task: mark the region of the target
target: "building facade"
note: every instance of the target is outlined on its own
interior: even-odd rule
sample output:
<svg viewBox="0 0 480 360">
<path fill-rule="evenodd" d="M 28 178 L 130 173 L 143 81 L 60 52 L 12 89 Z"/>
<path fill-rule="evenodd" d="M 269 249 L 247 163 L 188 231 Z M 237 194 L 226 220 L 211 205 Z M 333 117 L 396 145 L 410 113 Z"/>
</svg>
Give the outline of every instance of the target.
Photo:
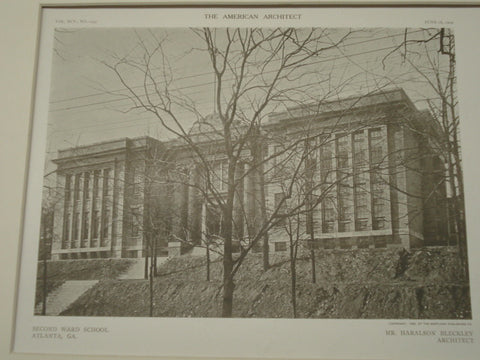
<svg viewBox="0 0 480 360">
<path fill-rule="evenodd" d="M 344 248 L 414 247 L 446 243 L 448 238 L 447 201 L 445 178 L 445 163 L 440 150 L 441 130 L 428 113 L 417 110 L 402 90 L 394 90 L 361 97 L 355 97 L 294 108 L 284 112 L 270 114 L 263 126 L 250 137 L 236 162 L 233 204 L 233 234 L 236 252 L 251 246 L 253 251 L 261 250 L 254 235 L 268 223 L 269 252 L 286 251 L 294 229 L 296 240 L 319 249 Z M 52 259 L 110 257 L 140 257 L 151 251 L 179 254 L 191 248 L 221 243 L 224 228 L 223 211 L 227 197 L 229 161 L 224 154 L 220 120 L 215 115 L 194 124 L 188 136 L 189 144 L 179 139 L 163 142 L 148 137 L 117 140 L 59 151 L 57 160 L 57 189 L 64 196 L 55 209 Z M 245 128 L 240 123 L 237 128 L 240 135 Z"/>
</svg>

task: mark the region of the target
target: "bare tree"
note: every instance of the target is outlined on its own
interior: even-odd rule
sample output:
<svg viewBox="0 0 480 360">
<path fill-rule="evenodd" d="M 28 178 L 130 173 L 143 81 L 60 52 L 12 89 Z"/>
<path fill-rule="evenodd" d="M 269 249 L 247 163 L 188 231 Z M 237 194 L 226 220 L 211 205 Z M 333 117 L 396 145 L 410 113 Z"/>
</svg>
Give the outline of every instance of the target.
<svg viewBox="0 0 480 360">
<path fill-rule="evenodd" d="M 240 180 L 258 168 L 259 164 L 250 162 L 244 174 L 239 173 L 240 164 L 247 155 L 250 139 L 265 118 L 265 114 L 287 103 L 294 103 L 302 91 L 296 85 L 308 76 L 308 72 L 299 68 L 304 64 L 341 44 L 350 34 L 349 30 L 333 32 L 323 29 L 221 29 L 192 29 L 200 44 L 198 52 L 207 54 L 215 83 L 214 106 L 217 122 L 210 125 L 210 141 L 215 140 L 224 155 L 226 167 L 225 193 L 221 195 L 207 178 L 206 188 L 220 208 L 223 226 L 223 301 L 222 316 L 231 317 L 233 308 L 234 277 L 251 247 L 264 237 L 273 222 L 268 219 L 258 220 L 249 230 L 250 244 L 240 256 L 234 258 L 233 253 L 235 199 Z M 173 88 L 174 75 L 163 49 L 163 40 L 151 31 L 148 41 L 140 35 L 138 45 L 142 50 L 142 55 L 138 57 L 119 56 L 114 62 L 104 62 L 118 78 L 126 90 L 134 108 L 152 113 L 166 130 L 180 139 L 201 166 L 205 173 L 210 174 L 212 167 L 212 157 L 199 143 L 201 136 L 194 137 L 177 114 L 180 109 L 188 109 L 201 123 L 204 118 L 194 103 Z M 133 86 L 130 72 L 136 72 L 144 84 L 140 87 Z"/>
<path fill-rule="evenodd" d="M 446 163 L 446 167 L 443 174 L 437 174 L 438 179 L 443 179 L 444 183 L 438 181 L 439 187 L 448 184 L 449 236 L 453 237 L 454 242 L 458 247 L 463 274 L 468 280 L 468 264 L 465 219 L 465 206 L 461 149 L 459 141 L 459 130 L 460 122 L 458 114 L 457 81 L 456 70 L 455 41 L 452 29 L 440 28 L 442 29 L 424 29 L 418 34 L 413 35 L 411 30 L 405 29 L 403 40 L 383 58 L 384 67 L 389 68 L 389 58 L 396 53 L 401 54 L 404 64 L 416 78 L 418 84 L 423 84 L 428 91 L 426 95 L 420 96 L 418 101 L 426 104 L 437 128 L 414 129 L 425 139 L 431 139 L 432 132 L 436 132 L 435 151 L 440 154 Z M 399 80 L 391 80 L 393 84 Z"/>
</svg>

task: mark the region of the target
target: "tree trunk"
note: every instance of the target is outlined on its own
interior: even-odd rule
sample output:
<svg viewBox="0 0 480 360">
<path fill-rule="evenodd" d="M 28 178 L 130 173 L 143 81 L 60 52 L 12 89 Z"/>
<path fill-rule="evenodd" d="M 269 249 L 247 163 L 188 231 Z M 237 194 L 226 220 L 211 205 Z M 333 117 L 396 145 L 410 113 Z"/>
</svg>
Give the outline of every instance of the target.
<svg viewBox="0 0 480 360">
<path fill-rule="evenodd" d="M 148 245 L 146 245 L 145 248 L 145 253 L 144 257 L 145 261 L 144 268 L 144 279 L 148 279 L 149 261 L 148 249 Z"/>
<path fill-rule="evenodd" d="M 232 250 L 233 220 L 233 212 L 235 189 L 235 167 L 232 159 L 230 158 L 228 172 L 228 191 L 224 211 L 224 221 L 225 227 L 223 235 L 224 239 L 223 276 L 223 294 L 222 317 L 231 317 L 233 310 L 233 294 L 234 290 L 233 273 L 233 264 L 234 266 Z"/>
<path fill-rule="evenodd" d="M 224 275 L 224 285 L 223 294 L 222 313 L 222 317 L 232 317 L 233 309 L 233 303 L 234 283 L 231 274 L 227 274 L 227 276 Z"/>
<path fill-rule="evenodd" d="M 449 46 L 449 75 L 450 79 L 449 84 L 450 109 L 453 137 L 453 142 L 452 147 L 455 166 L 455 171 L 458 188 L 458 193 L 457 198 L 453 200 L 456 202 L 457 220 L 458 241 L 460 261 L 465 278 L 468 282 L 469 278 L 468 259 L 466 238 L 465 215 L 464 187 L 463 180 L 463 172 L 459 147 L 457 114 L 455 110 L 456 96 L 455 97 L 454 79 L 456 79 L 454 47 L 452 36 L 450 37 Z"/>
<path fill-rule="evenodd" d="M 152 317 L 153 317 L 153 279 L 154 271 L 153 260 L 151 263 L 149 281 L 150 304 L 149 309 L 149 316 Z"/>
<path fill-rule="evenodd" d="M 266 201 L 264 181 L 263 171 L 259 171 L 259 179 L 261 200 L 261 211 L 262 223 L 265 223 L 267 220 Z M 269 269 L 269 238 L 267 230 L 263 236 L 262 253 L 263 251 L 263 270 L 266 271 Z"/>
<path fill-rule="evenodd" d="M 296 295 L 296 256 L 295 256 L 293 247 L 291 244 L 290 249 L 290 257 L 291 279 L 291 298 L 293 314 L 293 318 L 297 318 L 297 314 Z"/>
<path fill-rule="evenodd" d="M 207 240 L 206 247 L 206 280 L 209 281 L 210 281 L 210 254 L 209 243 Z"/>
<path fill-rule="evenodd" d="M 313 246 L 313 240 L 312 242 L 311 257 L 312 275 L 312 283 L 316 283 L 316 269 L 315 256 L 315 252 Z"/>
<path fill-rule="evenodd" d="M 311 222 L 310 237 L 310 242 L 311 242 L 310 246 L 311 268 L 312 266 L 311 272 L 312 270 L 312 283 L 316 283 L 316 271 L 315 252 L 314 248 L 315 238 L 314 234 L 313 215 L 313 211 L 311 211 L 309 215 L 311 217 L 310 222 Z"/>
<path fill-rule="evenodd" d="M 155 238 L 153 252 L 153 265 L 154 272 L 153 274 L 155 278 L 157 275 L 157 251 L 158 241 L 156 236 Z"/>
</svg>

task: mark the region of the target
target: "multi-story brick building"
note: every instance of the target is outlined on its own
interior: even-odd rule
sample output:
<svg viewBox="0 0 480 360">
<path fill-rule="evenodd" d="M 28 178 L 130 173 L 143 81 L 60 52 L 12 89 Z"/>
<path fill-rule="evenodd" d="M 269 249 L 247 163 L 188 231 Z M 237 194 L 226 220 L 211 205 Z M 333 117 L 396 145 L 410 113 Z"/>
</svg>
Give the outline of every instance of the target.
<svg viewBox="0 0 480 360">
<path fill-rule="evenodd" d="M 301 238 L 317 248 L 412 247 L 444 243 L 448 236 L 444 159 L 438 149 L 442 131 L 428 113 L 417 110 L 401 89 L 360 97 L 355 97 L 294 108 L 284 112 L 271 114 L 255 137 L 256 154 L 261 154 L 260 166 L 252 165 L 252 152 L 245 149 L 236 167 L 236 183 L 233 214 L 234 233 L 239 248 L 248 242 L 253 230 L 269 217 L 272 225 L 269 231 L 270 251 L 286 251 L 288 230 L 285 224 L 295 218 Z M 227 189 L 227 162 L 222 149 L 218 118 L 212 115 L 192 127 L 189 136 L 195 148 L 179 140 L 162 142 L 148 137 L 116 140 L 59 151 L 57 160 L 57 185 L 64 198 L 56 208 L 52 254 L 54 259 L 104 257 L 141 257 L 154 242 L 159 250 L 169 248 L 172 253 L 191 246 L 202 246 L 207 238 L 221 239 L 222 231 L 221 203 Z M 300 202 L 299 211 L 290 211 Z"/>
</svg>

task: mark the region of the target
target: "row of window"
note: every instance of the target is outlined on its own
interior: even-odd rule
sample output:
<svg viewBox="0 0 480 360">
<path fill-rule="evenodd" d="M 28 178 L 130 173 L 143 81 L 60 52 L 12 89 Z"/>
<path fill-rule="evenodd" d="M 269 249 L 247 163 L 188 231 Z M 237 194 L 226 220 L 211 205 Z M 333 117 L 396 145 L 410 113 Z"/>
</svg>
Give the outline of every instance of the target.
<svg viewBox="0 0 480 360">
<path fill-rule="evenodd" d="M 101 218 L 99 210 L 95 210 L 91 219 L 91 228 L 90 225 L 90 212 L 86 211 L 82 214 L 79 212 L 75 212 L 72 220 L 71 213 L 66 213 L 64 225 L 64 235 L 63 239 L 66 246 L 70 240 L 76 241 L 80 240 L 80 229 L 82 232 L 81 237 L 82 243 L 90 238 L 90 231 L 92 239 L 98 239 L 100 236 L 103 240 L 109 238 L 110 218 L 110 209 L 105 209 Z"/>
<path fill-rule="evenodd" d="M 65 178 L 65 201 L 71 201 L 72 195 L 73 194 L 74 201 L 80 201 L 81 190 L 83 190 L 83 195 L 84 199 L 89 199 L 91 196 L 91 188 L 90 184 L 92 173 L 90 172 L 82 172 L 84 173 L 71 174 L 67 174 Z M 102 196 L 108 196 L 110 189 L 109 178 L 110 180 L 110 169 L 103 169 L 103 175 L 101 170 L 97 170 L 93 171 L 93 186 L 92 190 L 94 199 L 100 197 L 100 179 L 103 179 L 102 184 Z M 81 184 L 82 178 L 83 180 L 83 184 Z"/>
<path fill-rule="evenodd" d="M 110 235 L 109 233 L 111 224 L 110 204 L 108 204 L 107 199 L 110 194 L 110 169 L 104 169 L 91 172 L 85 172 L 74 174 L 67 174 L 65 181 L 65 198 L 62 248 L 66 248 L 106 246 L 106 242 Z M 86 201 L 92 197 L 91 204 Z M 73 205 L 71 203 L 73 195 Z"/>
<path fill-rule="evenodd" d="M 387 144 L 381 128 L 368 130 L 367 136 L 365 132 L 358 132 L 351 135 L 337 135 L 334 140 L 320 145 L 320 165 L 322 176 L 322 191 L 329 193 L 327 198 L 322 202 L 322 233 L 334 233 L 336 225 L 339 232 L 361 231 L 368 229 L 370 220 L 372 230 L 385 229 L 388 209 L 386 205 L 388 197 L 385 193 L 386 189 L 386 183 L 377 165 L 385 159 L 387 151 Z M 312 151 L 306 161 L 307 178 L 314 179 L 312 172 L 316 170 L 315 152 Z M 283 193 L 277 193 L 274 200 L 276 209 L 282 204 L 279 214 L 284 214 L 286 206 Z M 306 215 L 306 223 L 307 233 L 311 233 L 315 220 L 312 212 Z M 349 156 L 353 156 L 353 181 L 351 180 L 352 172 L 349 168 Z M 334 150 L 336 154 L 336 170 L 333 170 Z M 310 140 L 306 143 L 311 147 L 315 146 L 315 140 Z M 370 151 L 370 162 L 367 161 L 368 148 Z M 279 226 L 285 225 L 285 221 L 280 221 Z M 335 176 L 339 184 L 333 181 Z M 367 180 L 370 176 L 369 187 Z"/>
</svg>

